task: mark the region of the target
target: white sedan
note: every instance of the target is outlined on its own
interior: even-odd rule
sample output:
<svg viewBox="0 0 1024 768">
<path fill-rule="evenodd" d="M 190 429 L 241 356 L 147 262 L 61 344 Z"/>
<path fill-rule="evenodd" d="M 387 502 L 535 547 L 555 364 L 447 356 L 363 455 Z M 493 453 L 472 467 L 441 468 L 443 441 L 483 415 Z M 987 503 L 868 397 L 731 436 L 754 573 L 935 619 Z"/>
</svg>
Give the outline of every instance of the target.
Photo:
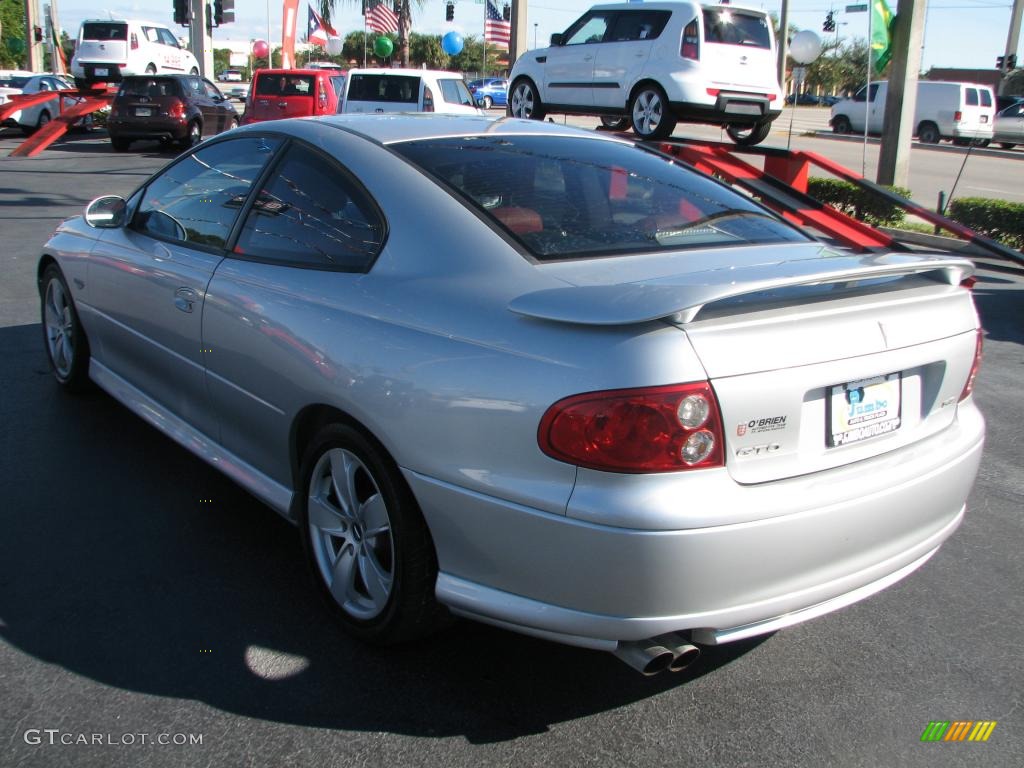
<svg viewBox="0 0 1024 768">
<path fill-rule="evenodd" d="M 7 79 L 12 85 L 3 89 L 7 95 L 20 94 L 33 94 L 45 91 L 54 92 L 54 96 L 49 100 L 26 107 L 11 114 L 5 122 L 9 125 L 16 125 L 28 136 L 43 127 L 65 110 L 77 104 L 79 99 L 67 96 L 63 97 L 63 105 L 58 105 L 57 91 L 76 88 L 73 82 L 64 75 L 45 73 L 39 74 L 24 72 L 9 75 Z M 91 125 L 91 115 L 76 122 L 76 126 Z M 5 82 L 4 78 L 0 76 L 0 83 Z"/>
</svg>

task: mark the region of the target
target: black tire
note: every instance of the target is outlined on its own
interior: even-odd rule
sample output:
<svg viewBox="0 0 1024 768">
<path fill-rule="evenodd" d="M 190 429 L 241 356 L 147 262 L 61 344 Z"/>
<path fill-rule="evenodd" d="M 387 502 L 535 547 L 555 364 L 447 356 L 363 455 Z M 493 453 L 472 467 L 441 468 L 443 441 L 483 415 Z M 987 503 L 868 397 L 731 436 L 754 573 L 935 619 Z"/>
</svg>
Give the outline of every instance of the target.
<svg viewBox="0 0 1024 768">
<path fill-rule="evenodd" d="M 489 110 L 493 105 L 493 99 L 489 96 L 484 96 L 482 100 L 483 104 L 482 105 L 485 110 Z"/>
<path fill-rule="evenodd" d="M 832 119 L 832 129 L 835 134 L 848 134 L 852 132 L 852 126 L 848 117 L 844 115 L 839 115 Z"/>
<path fill-rule="evenodd" d="M 925 122 L 918 126 L 917 135 L 918 141 L 927 144 L 938 144 L 941 138 L 938 128 L 934 123 L 929 122 Z"/>
<path fill-rule="evenodd" d="M 970 140 L 959 138 L 953 138 L 951 142 L 954 146 L 958 146 L 963 147 L 970 145 Z"/>
<path fill-rule="evenodd" d="M 48 111 L 44 110 L 40 115 L 37 122 L 36 130 L 40 130 L 46 126 L 51 120 L 51 116 Z"/>
<path fill-rule="evenodd" d="M 52 262 L 44 271 L 39 283 L 43 340 L 51 370 L 59 385 L 68 392 L 78 392 L 88 388 L 88 373 L 90 354 L 89 344 L 75 307 L 72 295 L 58 266 Z"/>
<path fill-rule="evenodd" d="M 1009 150 L 1014 148 L 1017 144 L 1005 142 L 1001 142 L 1000 141 L 999 146 L 1003 149 Z"/>
<path fill-rule="evenodd" d="M 626 131 L 630 129 L 631 126 L 629 117 L 610 117 L 606 116 L 600 118 L 601 124 L 605 129 L 615 131 Z"/>
<path fill-rule="evenodd" d="M 318 592 L 325 598 L 346 632 L 363 641 L 381 645 L 392 645 L 418 639 L 436 628 L 446 613 L 434 597 L 438 569 L 434 546 L 422 514 L 394 461 L 376 441 L 347 423 L 325 425 L 311 443 L 301 463 L 298 518 L 305 560 Z M 340 493 L 335 475 L 342 476 L 344 488 Z M 341 498 L 342 494 L 352 497 L 351 503 Z"/>
<path fill-rule="evenodd" d="M 150 75 L 158 73 L 155 64 L 151 63 L 147 65 L 145 70 L 145 74 L 150 74 Z"/>
<path fill-rule="evenodd" d="M 527 78 L 518 78 L 512 85 L 509 91 L 507 113 L 511 117 L 526 119 L 544 120 L 546 113 L 535 84 Z"/>
<path fill-rule="evenodd" d="M 768 136 L 771 130 L 771 121 L 765 121 L 749 126 L 744 126 L 730 125 L 726 127 L 726 131 L 729 136 L 737 145 L 744 146 L 752 146 L 760 143 Z"/>
<path fill-rule="evenodd" d="M 189 123 L 187 135 L 179 141 L 179 147 L 185 151 L 198 144 L 202 139 L 202 128 L 200 124 L 196 119 Z"/>
<path fill-rule="evenodd" d="M 199 72 L 198 68 L 194 67 L 190 70 L 190 75 L 194 76 L 198 76 Z"/>
<path fill-rule="evenodd" d="M 124 152 L 128 150 L 131 144 L 130 140 L 125 138 L 115 137 L 111 136 L 111 144 L 115 152 Z"/>
<path fill-rule="evenodd" d="M 634 132 L 641 140 L 661 140 L 670 136 L 676 125 L 676 118 L 661 87 L 654 84 L 646 84 L 638 87 L 629 102 L 629 119 Z"/>
</svg>

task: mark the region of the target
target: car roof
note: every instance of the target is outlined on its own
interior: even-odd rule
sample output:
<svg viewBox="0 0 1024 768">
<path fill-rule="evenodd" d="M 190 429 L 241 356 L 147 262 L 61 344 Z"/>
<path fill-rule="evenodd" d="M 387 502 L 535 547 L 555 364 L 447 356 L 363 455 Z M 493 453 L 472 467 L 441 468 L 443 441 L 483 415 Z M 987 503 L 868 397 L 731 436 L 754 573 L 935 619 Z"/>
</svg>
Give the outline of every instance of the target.
<svg viewBox="0 0 1024 768">
<path fill-rule="evenodd" d="M 399 75 L 410 76 L 428 76 L 458 79 L 462 79 L 461 73 L 443 70 L 392 68 L 353 68 L 348 70 L 348 75 L 361 74 Z"/>
<path fill-rule="evenodd" d="M 405 113 L 364 114 L 343 114 L 320 117 L 311 119 L 330 126 L 356 133 L 376 142 L 387 144 L 418 140 L 469 136 L 522 135 L 565 136 L 629 144 L 633 143 L 616 137 L 591 131 L 553 123 L 504 117 L 434 113 L 409 112 Z M 285 128 L 290 121 L 275 121 L 277 127 Z M 311 118 L 301 118 L 305 122 Z M 407 72 L 416 70 L 399 70 Z"/>
<path fill-rule="evenodd" d="M 719 7 L 730 10 L 754 11 L 766 15 L 766 11 L 758 7 L 742 5 L 711 3 L 702 3 L 695 0 L 688 2 L 684 0 L 666 1 L 660 2 L 624 2 L 594 5 L 588 10 L 630 10 L 634 11 L 653 10 L 674 10 L 686 6 L 694 7 L 713 8 Z"/>
<path fill-rule="evenodd" d="M 293 68 L 289 69 L 277 68 L 275 69 L 260 69 L 255 71 L 254 76 L 267 75 L 275 76 L 302 75 L 317 75 L 332 71 L 331 70 L 316 68 Z"/>
</svg>

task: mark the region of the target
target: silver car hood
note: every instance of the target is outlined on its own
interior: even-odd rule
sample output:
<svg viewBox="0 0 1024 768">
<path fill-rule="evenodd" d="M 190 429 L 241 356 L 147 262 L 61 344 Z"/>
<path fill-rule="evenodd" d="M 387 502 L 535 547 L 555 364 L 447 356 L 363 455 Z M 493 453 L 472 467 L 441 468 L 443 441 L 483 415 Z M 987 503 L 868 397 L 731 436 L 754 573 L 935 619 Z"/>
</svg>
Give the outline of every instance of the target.
<svg viewBox="0 0 1024 768">
<path fill-rule="evenodd" d="M 584 274 L 574 275 L 571 267 L 557 276 L 573 284 L 568 287 L 550 288 L 522 294 L 511 301 L 507 308 L 521 315 L 558 322 L 588 325 L 629 325 L 667 318 L 680 323 L 691 322 L 705 305 L 725 299 L 782 288 L 924 273 L 941 282 L 956 286 L 974 272 L 973 264 L 966 260 L 952 257 L 898 253 L 863 255 L 829 254 L 818 247 L 811 259 L 806 248 L 791 249 L 793 258 L 762 263 L 702 268 L 677 274 L 652 276 L 628 281 L 593 284 Z M 680 259 L 681 264 L 691 263 L 688 254 Z M 610 270 L 609 278 L 618 270 Z"/>
</svg>

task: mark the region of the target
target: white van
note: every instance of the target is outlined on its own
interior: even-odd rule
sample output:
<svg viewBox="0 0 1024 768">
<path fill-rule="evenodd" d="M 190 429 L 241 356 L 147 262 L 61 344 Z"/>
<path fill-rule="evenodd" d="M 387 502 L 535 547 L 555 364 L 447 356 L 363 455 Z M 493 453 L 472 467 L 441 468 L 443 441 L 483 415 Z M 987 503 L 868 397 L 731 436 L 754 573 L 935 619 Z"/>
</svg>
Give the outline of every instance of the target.
<svg viewBox="0 0 1024 768">
<path fill-rule="evenodd" d="M 348 69 L 345 88 L 339 111 L 345 113 L 432 112 L 455 114 L 482 114 L 462 77 L 457 73 L 433 70 L 381 68 Z"/>
<path fill-rule="evenodd" d="M 94 20 L 84 20 L 80 27 L 75 54 L 70 65 L 77 87 L 87 89 L 98 83 L 118 83 L 127 75 L 166 73 L 199 74 L 199 65 L 192 53 L 182 48 L 172 30 L 164 24 L 137 20 Z"/>
<path fill-rule="evenodd" d="M 936 143 L 943 139 L 951 140 L 957 144 L 966 144 L 972 141 L 980 143 L 992 141 L 996 101 L 991 89 L 982 84 L 933 81 L 919 81 L 914 120 L 914 135 L 923 143 Z M 862 88 L 850 99 L 843 99 L 832 106 L 830 123 L 835 133 L 863 133 L 867 114 L 868 133 L 882 133 L 888 81 L 878 81 Z"/>
<path fill-rule="evenodd" d="M 783 105 L 776 67 L 777 52 L 772 23 L 764 11 L 731 5 L 704 5 L 694 2 L 644 2 L 594 6 L 560 34 L 552 35 L 550 47 L 528 51 L 517 59 L 510 77 L 508 111 L 512 117 L 542 119 L 549 113 L 599 115 L 607 127 L 621 130 L 630 127 L 643 140 L 669 137 L 678 121 L 722 125 L 736 143 L 755 144 L 766 138 Z"/>
</svg>

